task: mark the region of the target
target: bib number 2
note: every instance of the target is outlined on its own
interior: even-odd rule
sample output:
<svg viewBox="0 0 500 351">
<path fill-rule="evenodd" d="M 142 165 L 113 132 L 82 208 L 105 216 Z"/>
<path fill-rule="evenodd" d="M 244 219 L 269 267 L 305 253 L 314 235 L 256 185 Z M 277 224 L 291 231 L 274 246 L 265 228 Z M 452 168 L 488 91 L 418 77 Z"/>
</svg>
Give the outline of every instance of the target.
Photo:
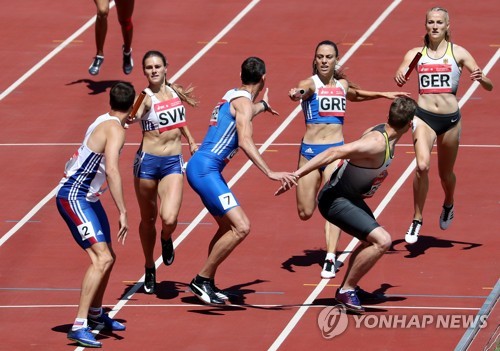
<svg viewBox="0 0 500 351">
<path fill-rule="evenodd" d="M 88 240 L 88 239 L 93 237 L 94 239 L 96 236 L 96 234 L 93 227 L 91 222 L 87 222 L 81 224 L 77 227 L 79 232 L 81 236 L 83 241 Z"/>
</svg>

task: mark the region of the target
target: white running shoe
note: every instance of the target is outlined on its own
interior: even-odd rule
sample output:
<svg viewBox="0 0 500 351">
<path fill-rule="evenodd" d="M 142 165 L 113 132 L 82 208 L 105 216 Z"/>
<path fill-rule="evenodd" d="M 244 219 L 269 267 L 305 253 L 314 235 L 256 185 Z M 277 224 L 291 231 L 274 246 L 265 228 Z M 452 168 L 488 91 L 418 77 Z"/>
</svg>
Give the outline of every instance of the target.
<svg viewBox="0 0 500 351">
<path fill-rule="evenodd" d="M 443 204 L 442 211 L 440 217 L 440 227 L 442 230 L 446 230 L 451 224 L 453 220 L 454 216 L 454 206 L 448 207 L 444 205 Z"/>
<path fill-rule="evenodd" d="M 325 259 L 322 271 L 321 272 L 321 277 L 324 279 L 330 279 L 335 277 L 335 260 L 329 259 Z"/>
<path fill-rule="evenodd" d="M 416 220 L 414 219 L 411 224 L 405 236 L 405 240 L 408 244 L 412 244 L 416 242 L 417 242 L 420 229 L 422 225 L 422 220 Z"/>
</svg>

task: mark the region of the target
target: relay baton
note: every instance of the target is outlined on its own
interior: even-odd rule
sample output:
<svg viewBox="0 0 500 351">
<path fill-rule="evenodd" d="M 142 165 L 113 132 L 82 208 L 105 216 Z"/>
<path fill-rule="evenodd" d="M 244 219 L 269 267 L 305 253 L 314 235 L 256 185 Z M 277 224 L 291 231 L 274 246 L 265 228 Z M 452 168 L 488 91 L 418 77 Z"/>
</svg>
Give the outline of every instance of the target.
<svg viewBox="0 0 500 351">
<path fill-rule="evenodd" d="M 293 97 L 300 98 L 305 92 L 305 90 L 303 89 L 299 89 L 301 90 L 297 90 L 293 95 Z"/>
<path fill-rule="evenodd" d="M 404 76 L 406 81 L 409 78 L 411 73 L 415 68 L 418 62 L 422 55 L 422 53 L 421 52 L 417 52 L 417 53 L 409 65 L 406 71 Z M 400 87 L 403 85 L 398 83 L 397 85 Z"/>
<path fill-rule="evenodd" d="M 146 94 L 143 90 L 138 97 L 134 104 L 131 112 L 129 116 L 133 119 L 137 113 L 146 95 Z"/>
<path fill-rule="evenodd" d="M 134 117 L 137 113 L 138 110 L 139 112 L 139 107 L 141 107 L 142 102 L 146 96 L 146 93 L 142 91 L 141 92 L 137 98 L 134 103 L 134 107 L 132 107 L 132 111 L 130 111 L 130 117 L 134 118 Z"/>
</svg>

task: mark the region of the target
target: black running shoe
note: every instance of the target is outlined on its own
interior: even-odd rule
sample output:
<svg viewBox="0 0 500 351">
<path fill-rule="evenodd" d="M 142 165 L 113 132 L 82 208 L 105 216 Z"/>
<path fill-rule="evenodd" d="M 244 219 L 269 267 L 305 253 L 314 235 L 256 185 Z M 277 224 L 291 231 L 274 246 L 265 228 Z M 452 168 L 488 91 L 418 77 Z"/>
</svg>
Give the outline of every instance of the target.
<svg viewBox="0 0 500 351">
<path fill-rule="evenodd" d="M 98 75 L 100 70 L 100 68 L 104 60 L 104 57 L 99 55 L 96 55 L 93 60 L 88 70 L 91 75 Z"/>
<path fill-rule="evenodd" d="M 229 300 L 229 296 L 228 298 L 229 293 L 223 290 L 218 288 L 215 284 L 214 280 L 210 280 L 210 283 L 213 290 L 218 298 L 222 300 Z"/>
<path fill-rule="evenodd" d="M 210 305 L 223 305 L 225 304 L 224 300 L 220 299 L 215 292 L 212 287 L 210 281 L 205 281 L 200 283 L 193 279 L 189 286 L 191 292 L 203 302 Z"/>
<path fill-rule="evenodd" d="M 131 54 L 132 54 L 132 49 L 127 53 L 125 53 L 124 48 L 122 48 L 123 52 L 123 64 L 122 69 L 123 67 L 123 72 L 127 75 L 131 73 L 133 69 L 134 64 L 133 61 Z"/>
<path fill-rule="evenodd" d="M 162 249 L 162 255 L 163 263 L 168 266 L 172 264 L 174 260 L 175 256 L 175 254 L 172 239 L 170 238 L 166 240 L 165 241 L 162 237 L 161 241 Z"/>
<path fill-rule="evenodd" d="M 155 269 L 154 267 L 152 268 L 146 268 L 145 271 L 144 290 L 146 294 L 154 294 L 156 285 L 156 276 Z"/>
</svg>

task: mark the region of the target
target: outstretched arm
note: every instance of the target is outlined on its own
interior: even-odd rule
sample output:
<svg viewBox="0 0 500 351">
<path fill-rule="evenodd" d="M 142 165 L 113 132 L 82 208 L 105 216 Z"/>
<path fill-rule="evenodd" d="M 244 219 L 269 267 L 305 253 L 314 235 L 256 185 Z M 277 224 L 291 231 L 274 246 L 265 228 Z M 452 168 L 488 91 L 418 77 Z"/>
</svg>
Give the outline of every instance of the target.
<svg viewBox="0 0 500 351">
<path fill-rule="evenodd" d="M 253 104 L 253 116 L 252 118 L 262 112 L 269 112 L 273 115 L 279 115 L 279 113 L 271 107 L 271 106 L 269 102 L 268 89 L 267 87 L 264 93 L 263 98 L 263 99 Z"/>
<path fill-rule="evenodd" d="M 371 168 L 376 167 L 374 163 L 379 163 L 378 157 L 376 155 L 385 152 L 385 141 L 380 133 L 376 132 L 374 133 L 370 132 L 365 134 L 359 139 L 350 143 L 335 147 L 331 147 L 317 155 L 293 173 L 297 180 L 298 179 L 314 170 L 318 169 L 340 159 L 348 159 L 358 166 Z M 275 195 L 279 195 L 289 190 L 292 187 L 281 186 L 275 193 Z"/>
<path fill-rule="evenodd" d="M 377 99 L 382 98 L 390 99 L 394 99 L 398 97 L 410 97 L 410 93 L 404 92 L 380 92 L 363 90 L 359 89 L 349 88 L 347 94 L 347 99 L 352 102 L 357 102 Z"/>
<path fill-rule="evenodd" d="M 258 150 L 253 140 L 253 124 L 252 126 L 253 111 L 254 105 L 247 99 L 243 98 L 239 98 L 232 101 L 231 103 L 235 111 L 237 133 L 238 135 L 239 146 L 258 169 L 262 171 L 269 179 L 279 181 L 283 184 L 295 184 L 295 177 L 289 172 L 273 172 L 264 160 Z"/>
</svg>

